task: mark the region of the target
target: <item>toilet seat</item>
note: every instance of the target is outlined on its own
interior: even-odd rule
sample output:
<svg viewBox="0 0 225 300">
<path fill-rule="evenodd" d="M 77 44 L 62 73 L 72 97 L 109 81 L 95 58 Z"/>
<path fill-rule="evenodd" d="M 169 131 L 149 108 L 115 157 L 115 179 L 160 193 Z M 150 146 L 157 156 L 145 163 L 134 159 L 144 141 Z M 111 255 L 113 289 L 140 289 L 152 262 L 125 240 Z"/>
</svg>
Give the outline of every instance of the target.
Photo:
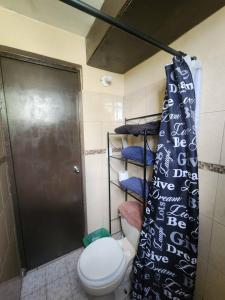
<svg viewBox="0 0 225 300">
<path fill-rule="evenodd" d="M 123 250 L 117 241 L 110 237 L 106 237 L 97 240 L 89 245 L 83 252 L 80 257 L 78 264 L 78 271 L 80 279 L 83 285 L 90 290 L 91 289 L 93 294 L 93 290 L 103 290 L 107 289 L 109 290 L 114 289 L 116 285 L 120 282 L 125 273 L 126 269 L 126 256 Z"/>
</svg>

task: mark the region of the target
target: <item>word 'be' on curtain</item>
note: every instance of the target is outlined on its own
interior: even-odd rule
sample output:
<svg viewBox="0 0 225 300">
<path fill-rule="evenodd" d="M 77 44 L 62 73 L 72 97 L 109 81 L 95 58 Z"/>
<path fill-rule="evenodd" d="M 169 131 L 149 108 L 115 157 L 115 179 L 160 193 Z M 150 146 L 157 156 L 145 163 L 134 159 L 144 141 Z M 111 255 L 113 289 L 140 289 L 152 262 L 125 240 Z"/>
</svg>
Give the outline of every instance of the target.
<svg viewBox="0 0 225 300">
<path fill-rule="evenodd" d="M 153 173 L 152 184 L 146 205 L 144 219 L 137 254 L 134 263 L 131 299 L 152 300 L 171 300 L 193 299 L 197 260 L 199 216 L 198 179 L 198 162 L 197 158 L 195 113 L 196 105 L 195 88 L 191 71 L 185 59 L 174 57 L 172 64 L 166 66 L 167 85 L 163 108 L 159 138 L 155 164 Z"/>
</svg>

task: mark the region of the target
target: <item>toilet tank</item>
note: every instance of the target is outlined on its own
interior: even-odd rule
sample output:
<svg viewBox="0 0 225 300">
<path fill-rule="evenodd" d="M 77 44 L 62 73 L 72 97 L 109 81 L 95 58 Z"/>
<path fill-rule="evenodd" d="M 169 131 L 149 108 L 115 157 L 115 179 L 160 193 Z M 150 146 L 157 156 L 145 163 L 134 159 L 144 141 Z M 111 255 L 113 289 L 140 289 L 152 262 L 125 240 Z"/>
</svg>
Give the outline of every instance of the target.
<svg viewBox="0 0 225 300">
<path fill-rule="evenodd" d="M 129 224 L 125 218 L 121 217 L 121 221 L 122 231 L 124 235 L 135 249 L 136 251 L 139 243 L 140 231 L 138 230 L 133 226 Z"/>
</svg>

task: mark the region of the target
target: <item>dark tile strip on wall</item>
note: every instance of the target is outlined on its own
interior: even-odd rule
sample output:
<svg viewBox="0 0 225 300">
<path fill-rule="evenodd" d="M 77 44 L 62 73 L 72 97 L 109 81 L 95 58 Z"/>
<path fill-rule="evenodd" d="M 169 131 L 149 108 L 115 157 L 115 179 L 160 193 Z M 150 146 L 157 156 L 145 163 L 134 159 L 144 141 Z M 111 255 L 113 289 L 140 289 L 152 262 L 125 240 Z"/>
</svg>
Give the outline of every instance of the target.
<svg viewBox="0 0 225 300">
<path fill-rule="evenodd" d="M 221 174 L 225 174 L 225 166 L 223 165 L 210 163 L 199 161 L 199 169 L 202 169 Z M 88 155 L 103 154 L 107 152 L 107 149 L 93 149 L 89 150 L 85 150 L 84 153 L 86 155 Z M 119 152 L 122 150 L 119 148 L 114 148 L 113 147 L 112 152 Z"/>
<path fill-rule="evenodd" d="M 210 171 L 215 172 L 221 174 L 225 174 L 225 166 L 223 165 L 210 163 L 199 161 L 199 169 L 207 170 Z M 106 149 L 93 149 L 89 150 L 85 150 L 84 152 L 84 155 L 91 155 L 102 154 L 106 153 Z M 6 162 L 6 156 L 5 156 L 1 158 L 0 159 L 0 165 Z M 113 147 L 112 152 L 117 152 L 117 153 L 121 151 L 121 149 L 119 148 L 114 148 Z"/>
<path fill-rule="evenodd" d="M 85 150 L 84 153 L 85 155 L 89 155 L 102 154 L 106 153 L 106 149 L 95 149 L 91 150 Z"/>
<path fill-rule="evenodd" d="M 225 166 L 223 165 L 210 163 L 199 161 L 199 168 L 201 169 L 210 171 L 215 172 L 221 174 L 225 174 Z"/>
<path fill-rule="evenodd" d="M 86 150 L 84 151 L 84 155 L 89 155 L 102 154 L 106 153 L 107 149 L 94 149 L 90 150 Z M 115 148 L 115 146 L 112 150 L 112 152 L 120 152 L 121 150 L 121 148 Z"/>
</svg>

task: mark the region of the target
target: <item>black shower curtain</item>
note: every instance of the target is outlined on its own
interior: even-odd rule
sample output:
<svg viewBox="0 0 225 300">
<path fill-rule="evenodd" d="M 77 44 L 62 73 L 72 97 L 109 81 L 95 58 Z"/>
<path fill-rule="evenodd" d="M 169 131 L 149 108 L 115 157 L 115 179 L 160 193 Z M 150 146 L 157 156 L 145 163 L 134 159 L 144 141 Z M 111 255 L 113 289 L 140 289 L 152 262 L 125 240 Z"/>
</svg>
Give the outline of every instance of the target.
<svg viewBox="0 0 225 300">
<path fill-rule="evenodd" d="M 189 299 L 193 298 L 197 259 L 198 229 L 199 225 L 198 216 L 199 212 L 198 205 L 198 168 L 195 125 L 195 91 L 191 72 L 184 58 L 174 57 L 172 65 L 166 66 L 167 85 L 163 108 L 157 153 L 153 174 L 152 185 L 146 206 L 144 220 L 137 253 L 134 263 L 131 299 L 158 300 L 170 299 L 174 300 Z"/>
</svg>

